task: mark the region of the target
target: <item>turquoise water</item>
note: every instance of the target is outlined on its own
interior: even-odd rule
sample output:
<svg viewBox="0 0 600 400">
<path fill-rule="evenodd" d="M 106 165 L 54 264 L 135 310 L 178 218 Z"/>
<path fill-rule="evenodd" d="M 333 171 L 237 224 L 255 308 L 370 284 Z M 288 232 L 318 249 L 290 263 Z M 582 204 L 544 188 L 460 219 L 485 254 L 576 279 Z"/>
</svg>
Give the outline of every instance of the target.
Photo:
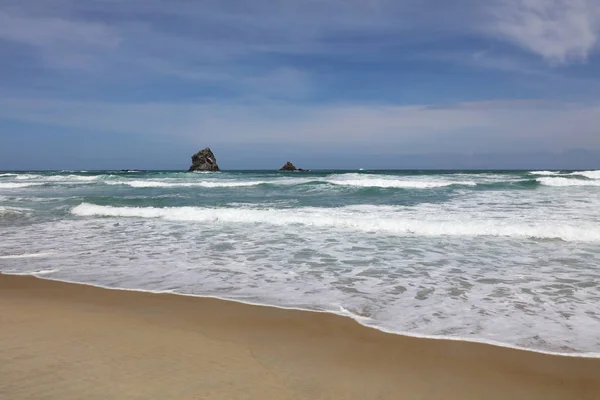
<svg viewBox="0 0 600 400">
<path fill-rule="evenodd" d="M 323 171 L 300 173 L 261 171 L 232 171 L 219 173 L 84 171 L 0 172 L 0 272 L 26 274 L 111 287 L 214 296 L 256 303 L 341 313 L 380 329 L 411 334 L 483 341 L 561 353 L 600 353 L 600 171 Z"/>
</svg>

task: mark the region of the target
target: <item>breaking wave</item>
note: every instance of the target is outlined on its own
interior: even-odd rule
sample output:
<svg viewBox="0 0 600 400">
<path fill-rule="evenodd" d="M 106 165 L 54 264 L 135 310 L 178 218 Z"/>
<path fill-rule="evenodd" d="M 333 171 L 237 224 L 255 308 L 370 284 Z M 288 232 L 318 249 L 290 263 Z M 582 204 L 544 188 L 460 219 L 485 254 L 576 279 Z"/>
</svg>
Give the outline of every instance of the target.
<svg viewBox="0 0 600 400">
<path fill-rule="evenodd" d="M 571 175 L 577 175 L 585 177 L 589 179 L 598 180 L 600 180 L 600 170 L 596 170 L 592 171 L 580 171 L 571 173 Z"/>
<path fill-rule="evenodd" d="M 211 182 L 207 181 L 197 182 L 174 182 L 152 181 L 146 181 L 138 180 L 136 181 L 107 181 L 104 183 L 111 185 L 125 185 L 137 188 L 158 188 L 181 187 L 204 187 L 208 188 L 231 187 L 236 187 L 255 186 L 263 184 L 270 183 L 265 181 L 238 181 L 226 182 L 220 181 Z"/>
<path fill-rule="evenodd" d="M 538 182 L 546 186 L 562 187 L 583 186 L 596 186 L 600 187 L 600 180 L 597 181 L 591 180 L 576 179 L 560 177 L 546 177 L 544 178 L 537 178 Z"/>
<path fill-rule="evenodd" d="M 436 181 L 424 180 L 409 180 L 371 177 L 361 176 L 359 174 L 357 178 L 347 179 L 349 177 L 344 177 L 340 179 L 328 179 L 327 182 L 336 185 L 344 186 L 367 187 L 394 188 L 419 189 L 437 188 L 451 186 L 476 186 L 478 183 L 471 181 L 446 181 L 440 180 Z"/>
<path fill-rule="evenodd" d="M 549 171 L 544 170 L 540 171 L 533 171 L 527 172 L 532 175 L 551 176 L 555 175 L 559 175 L 562 173 L 559 171 Z"/>
<path fill-rule="evenodd" d="M 36 186 L 43 185 L 43 183 L 36 182 L 26 183 L 3 182 L 2 182 L 0 182 L 0 189 L 8 189 L 23 188 L 32 186 Z"/>
<path fill-rule="evenodd" d="M 335 228 L 354 231 L 404 236 L 497 236 L 521 238 L 556 239 L 567 241 L 577 241 L 600 242 L 600 228 L 588 229 L 578 226 L 569 226 L 563 223 L 538 222 L 534 224 L 530 223 L 511 223 L 490 219 L 474 219 L 470 221 L 441 219 L 437 220 L 426 220 L 404 212 L 399 212 L 393 207 L 383 206 L 328 208 L 306 207 L 292 210 L 276 209 L 205 208 L 201 207 L 167 207 L 163 208 L 147 207 L 115 207 L 83 203 L 71 209 L 74 215 L 83 216 L 156 218 L 165 220 L 210 223 L 231 223 L 264 224 L 281 226 L 294 225 L 321 228 Z"/>
</svg>

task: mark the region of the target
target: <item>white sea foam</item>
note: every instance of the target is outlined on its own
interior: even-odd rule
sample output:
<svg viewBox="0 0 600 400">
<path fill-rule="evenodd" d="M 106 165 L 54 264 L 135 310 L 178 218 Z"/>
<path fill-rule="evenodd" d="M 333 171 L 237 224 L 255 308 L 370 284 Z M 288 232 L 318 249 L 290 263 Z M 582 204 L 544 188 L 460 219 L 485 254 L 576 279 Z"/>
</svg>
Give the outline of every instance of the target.
<svg viewBox="0 0 600 400">
<path fill-rule="evenodd" d="M 0 206 L 0 215 L 5 214 L 20 214 L 29 212 L 34 211 L 28 208 L 18 207 L 4 206 Z"/>
<path fill-rule="evenodd" d="M 13 173 L 2 173 L 1 175 L 0 173 L 0 177 L 4 177 L 17 176 L 17 174 Z"/>
<path fill-rule="evenodd" d="M 577 175 L 585 177 L 589 179 L 598 180 L 600 180 L 600 170 L 596 170 L 592 171 L 580 171 L 571 173 L 571 175 Z"/>
<path fill-rule="evenodd" d="M 23 254 L 4 255 L 0 255 L 0 259 L 15 259 L 32 258 L 36 258 L 47 257 L 53 254 L 51 253 L 25 253 Z"/>
<path fill-rule="evenodd" d="M 137 188 L 161 188 L 184 187 L 197 187 L 214 188 L 237 187 L 255 186 L 267 183 L 267 181 L 233 181 L 229 182 L 225 181 L 215 181 L 187 182 L 152 181 L 135 180 L 133 181 L 107 181 L 104 183 L 111 185 L 125 185 Z"/>
<path fill-rule="evenodd" d="M 405 212 L 388 212 L 394 208 L 385 206 L 349 207 L 335 209 L 323 208 L 299 208 L 291 210 L 277 209 L 252 209 L 181 207 L 156 208 L 152 207 L 139 208 L 103 206 L 86 203 L 82 203 L 71 210 L 74 215 L 85 216 L 156 218 L 175 221 L 188 221 L 210 223 L 236 223 L 265 224 L 281 226 L 292 225 L 301 225 L 320 228 L 334 228 L 355 231 L 407 236 L 496 236 L 549 239 L 561 239 L 567 241 L 579 241 L 600 242 L 600 226 L 592 229 L 575 225 L 571 226 L 563 223 L 553 224 L 541 221 L 534 224 L 520 223 L 508 223 L 492 219 L 480 219 L 468 221 L 457 219 L 449 219 L 425 220 Z"/>
<path fill-rule="evenodd" d="M 569 178 L 561 177 L 547 177 L 545 178 L 538 178 L 537 181 L 543 185 L 548 186 L 562 187 L 585 186 L 595 186 L 600 187 L 600 180 L 596 181 L 592 180 L 586 180 Z"/>
<path fill-rule="evenodd" d="M 81 182 L 88 182 L 95 181 L 106 177 L 102 175 L 91 176 L 73 175 L 52 175 L 43 177 L 42 176 L 43 180 L 54 182 L 55 181 L 62 181 L 66 182 L 70 181 Z"/>
<path fill-rule="evenodd" d="M 41 277 L 42 276 L 51 274 L 59 271 L 59 269 L 42 269 L 44 270 L 39 270 L 31 272 L 22 272 L 8 271 L 7 274 L 12 275 L 26 276 L 30 276 Z"/>
<path fill-rule="evenodd" d="M 540 171 L 530 171 L 529 174 L 536 175 L 547 176 L 560 175 L 560 171 L 549 171 L 544 170 Z"/>
<path fill-rule="evenodd" d="M 226 173 L 216 176 L 175 173 L 149 173 L 148 177 L 115 175 L 110 182 L 146 181 L 173 184 L 207 182 L 265 182 L 290 186 L 247 196 L 248 188 L 228 189 L 227 197 L 219 190 L 156 190 L 140 193 L 141 189 L 113 190 L 118 187 L 92 185 L 76 190 L 60 181 L 44 192 L 57 200 L 41 205 L 23 191 L 2 191 L 1 204 L 34 208 L 33 218 L 0 220 L 0 272 L 33 274 L 109 287 L 225 298 L 244 302 L 332 312 L 352 317 L 378 329 L 418 336 L 471 340 L 552 352 L 599 353 L 600 316 L 597 309 L 600 299 L 600 222 L 600 196 L 595 196 L 597 187 L 547 187 L 503 185 L 524 180 L 523 173 L 389 174 L 368 173 L 300 174 Z M 330 180 L 368 180 L 374 178 L 388 181 L 501 183 L 490 189 L 461 186 L 448 190 L 383 191 L 376 197 L 326 183 Z M 588 176 L 564 173 L 557 176 L 529 175 L 533 179 L 561 178 L 578 182 L 598 182 Z M 4 183 L 52 182 L 44 178 L 21 181 L 6 177 Z M 113 207 L 91 205 L 94 196 L 111 196 L 96 200 Z M 120 207 L 125 204 L 150 205 L 166 208 Z M 55 273 L 45 272 L 56 266 L 61 269 Z"/>
<path fill-rule="evenodd" d="M 349 179 L 345 180 L 333 179 L 328 180 L 327 182 L 336 185 L 346 186 L 365 187 L 397 188 L 418 189 L 423 189 L 444 187 L 456 185 L 467 186 L 476 186 L 477 184 L 471 181 L 426 181 L 391 179 L 372 178 L 368 179 Z"/>
<path fill-rule="evenodd" d="M 331 175 L 324 181 L 331 184 L 343 186 L 366 187 L 396 188 L 417 189 L 423 189 L 444 187 L 456 185 L 467 186 L 477 186 L 476 182 L 470 180 L 466 181 L 448 180 L 439 178 L 421 177 L 402 177 L 391 175 L 379 175 L 350 173 L 338 174 Z"/>
<path fill-rule="evenodd" d="M 41 175 L 33 174 L 18 174 L 15 178 L 15 179 L 20 180 L 24 180 L 37 179 L 41 177 Z"/>
<path fill-rule="evenodd" d="M 34 186 L 42 185 L 43 183 L 36 182 L 24 183 L 3 182 L 0 182 L 0 189 L 10 189 L 23 188 L 27 187 Z"/>
</svg>

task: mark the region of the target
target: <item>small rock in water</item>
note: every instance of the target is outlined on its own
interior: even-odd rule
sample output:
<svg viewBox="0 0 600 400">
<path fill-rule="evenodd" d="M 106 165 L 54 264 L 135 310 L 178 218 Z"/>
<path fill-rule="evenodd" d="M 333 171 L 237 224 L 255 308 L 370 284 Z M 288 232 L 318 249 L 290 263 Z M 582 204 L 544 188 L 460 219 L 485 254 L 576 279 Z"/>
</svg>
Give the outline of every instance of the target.
<svg viewBox="0 0 600 400">
<path fill-rule="evenodd" d="M 217 163 L 214 155 L 209 147 L 207 147 L 192 156 L 192 164 L 189 169 L 189 171 L 220 171 L 219 167 Z"/>
<path fill-rule="evenodd" d="M 305 171 L 305 170 L 301 168 L 296 168 L 289 160 L 281 169 L 280 167 L 280 171 Z"/>
</svg>

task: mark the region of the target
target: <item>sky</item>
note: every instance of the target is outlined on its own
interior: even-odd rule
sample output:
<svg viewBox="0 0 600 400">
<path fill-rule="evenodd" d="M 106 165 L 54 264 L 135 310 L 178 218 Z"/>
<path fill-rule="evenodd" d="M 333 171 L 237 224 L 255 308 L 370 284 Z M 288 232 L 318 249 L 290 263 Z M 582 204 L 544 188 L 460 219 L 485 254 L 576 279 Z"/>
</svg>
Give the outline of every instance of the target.
<svg viewBox="0 0 600 400">
<path fill-rule="evenodd" d="M 193 152 L 210 145 L 223 169 L 277 168 L 289 159 L 306 168 L 532 168 L 600 168 L 600 0 L 203 0 L 0 0 L 0 169 L 186 169 Z"/>
</svg>

